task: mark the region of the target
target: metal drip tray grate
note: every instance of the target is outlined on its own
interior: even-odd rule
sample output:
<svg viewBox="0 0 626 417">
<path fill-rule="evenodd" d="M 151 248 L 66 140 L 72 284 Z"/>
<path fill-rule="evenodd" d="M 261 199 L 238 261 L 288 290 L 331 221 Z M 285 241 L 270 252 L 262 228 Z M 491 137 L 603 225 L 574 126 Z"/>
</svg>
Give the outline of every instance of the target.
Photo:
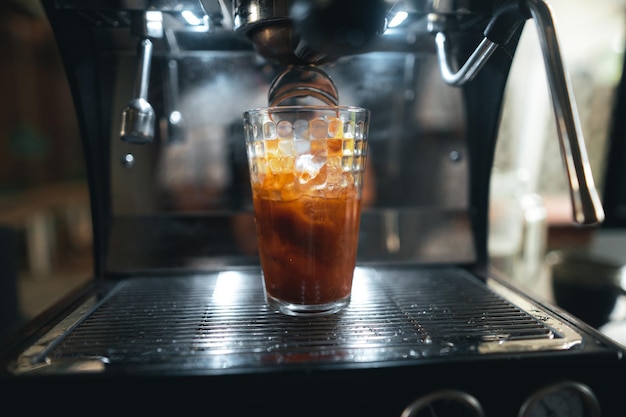
<svg viewBox="0 0 626 417">
<path fill-rule="evenodd" d="M 194 276 L 156 277 L 136 277 L 120 282 L 115 289 L 100 300 L 92 300 L 68 317 L 21 356 L 16 365 L 16 374 L 37 369 L 52 372 L 99 371 L 118 369 L 152 372 L 197 370 L 207 372 L 292 364 L 322 363 L 339 364 L 388 361 L 403 361 L 429 357 L 568 348 L 580 342 L 580 336 L 553 316 L 500 284 L 488 284 L 463 269 L 448 266 L 423 268 L 357 268 L 351 304 L 346 310 L 332 316 L 307 318 L 285 316 L 269 310 L 265 304 L 259 270 L 227 271 Z"/>
</svg>

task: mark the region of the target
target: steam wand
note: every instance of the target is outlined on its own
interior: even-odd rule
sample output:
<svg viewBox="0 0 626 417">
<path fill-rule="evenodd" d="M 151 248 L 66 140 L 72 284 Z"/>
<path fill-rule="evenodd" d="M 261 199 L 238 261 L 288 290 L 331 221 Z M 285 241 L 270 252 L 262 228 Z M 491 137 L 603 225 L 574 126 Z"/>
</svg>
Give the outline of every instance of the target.
<svg viewBox="0 0 626 417">
<path fill-rule="evenodd" d="M 562 60 L 552 16 L 548 5 L 542 0 L 522 0 L 518 2 L 510 2 L 496 13 L 484 31 L 485 37 L 474 52 L 458 71 L 453 71 L 450 63 L 446 38 L 442 21 L 436 14 L 429 16 L 430 30 L 436 33 L 435 38 L 442 77 L 446 83 L 455 86 L 461 86 L 473 79 L 496 49 L 498 45 L 504 45 L 509 41 L 521 23 L 531 17 L 535 20 L 547 74 L 561 149 L 567 173 L 574 218 L 577 223 L 588 225 L 601 223 L 605 218 L 600 198 L 595 187 L 586 151 L 580 122 Z"/>
<path fill-rule="evenodd" d="M 140 19 L 132 20 L 140 34 L 140 41 L 138 47 L 139 60 L 135 83 L 134 97 L 123 110 L 120 134 L 122 140 L 129 143 L 143 144 L 152 142 L 154 138 L 155 124 L 155 113 L 149 102 L 147 101 L 153 46 L 150 36 L 157 37 L 162 36 L 162 17 L 159 12 L 148 12 L 140 14 Z"/>
</svg>

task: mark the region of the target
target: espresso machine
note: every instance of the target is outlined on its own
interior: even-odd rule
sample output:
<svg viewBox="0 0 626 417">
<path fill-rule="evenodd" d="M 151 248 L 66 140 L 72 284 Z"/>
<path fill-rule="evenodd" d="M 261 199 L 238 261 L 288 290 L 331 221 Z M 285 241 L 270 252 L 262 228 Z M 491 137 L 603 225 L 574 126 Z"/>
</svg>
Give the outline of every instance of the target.
<svg viewBox="0 0 626 417">
<path fill-rule="evenodd" d="M 62 57 L 78 113 L 88 174 L 94 241 L 94 278 L 26 325 L 1 346 L 0 385 L 4 403 L 25 411 L 67 407 L 115 412 L 124 407 L 147 412 L 204 407 L 209 414 L 495 417 L 564 416 L 599 417 L 621 416 L 625 349 L 566 311 L 524 292 L 491 266 L 488 251 L 489 184 L 506 83 L 521 31 L 536 30 L 540 39 L 564 163 L 571 189 L 573 221 L 585 226 L 603 222 L 603 211 L 588 163 L 583 136 L 549 5 L 542 0 L 403 0 L 325 1 L 301 0 L 42 0 Z M 249 108 L 307 100 L 366 107 L 372 112 L 362 218 L 352 300 L 347 310 L 328 317 L 288 317 L 269 310 L 264 301 L 254 230 L 241 114 Z"/>
</svg>

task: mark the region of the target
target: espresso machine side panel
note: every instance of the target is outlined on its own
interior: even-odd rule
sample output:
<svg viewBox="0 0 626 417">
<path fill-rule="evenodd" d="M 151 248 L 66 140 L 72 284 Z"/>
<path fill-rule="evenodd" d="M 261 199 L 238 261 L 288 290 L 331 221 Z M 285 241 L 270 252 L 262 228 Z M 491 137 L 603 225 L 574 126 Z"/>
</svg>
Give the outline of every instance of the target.
<svg viewBox="0 0 626 417">
<path fill-rule="evenodd" d="M 94 272 L 97 279 L 103 276 L 107 254 L 106 233 L 110 211 L 109 203 L 110 199 L 109 170 L 109 151 L 111 95 L 101 94 L 102 86 L 113 85 L 111 63 L 104 62 L 97 54 L 98 49 L 96 45 L 93 29 L 86 21 L 79 19 L 74 14 L 66 13 L 56 7 L 56 2 L 43 0 L 42 3 L 49 18 L 63 62 L 77 113 L 85 159 L 90 197 L 91 214 L 94 239 L 93 244 Z"/>
</svg>

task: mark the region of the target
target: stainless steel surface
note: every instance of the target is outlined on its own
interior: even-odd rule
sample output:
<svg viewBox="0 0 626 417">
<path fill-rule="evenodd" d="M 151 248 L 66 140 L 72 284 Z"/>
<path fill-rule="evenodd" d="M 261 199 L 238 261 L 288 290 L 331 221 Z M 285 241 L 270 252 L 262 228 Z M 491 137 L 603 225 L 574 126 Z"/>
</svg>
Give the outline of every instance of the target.
<svg viewBox="0 0 626 417">
<path fill-rule="evenodd" d="M 271 24 L 277 21 L 289 20 L 290 10 L 293 0 L 270 0 L 261 3 L 253 0 L 233 0 L 234 30 L 248 30 L 248 27 L 257 25 L 262 26 L 266 24 Z"/>
<path fill-rule="evenodd" d="M 250 199 L 245 152 L 241 114 L 249 108 L 267 106 L 269 88 L 278 71 L 259 62 L 251 51 L 181 51 L 173 55 L 155 50 L 154 68 L 166 68 L 174 57 L 178 61 L 179 93 L 178 109 L 186 123 L 186 141 L 172 142 L 160 136 L 152 146 L 133 146 L 111 135 L 111 197 L 113 216 L 110 231 L 108 268 L 117 271 L 142 265 L 149 260 L 161 263 L 179 257 L 179 262 L 224 262 L 223 254 L 241 262 L 240 255 L 251 255 L 241 248 L 254 239 L 254 226 L 249 217 Z M 447 85 L 439 78 L 436 55 L 420 50 L 414 53 L 394 52 L 372 53 L 338 60 L 334 65 L 321 68 L 330 78 L 340 96 L 340 102 L 370 109 L 374 115 L 370 125 L 370 155 L 366 180 L 368 197 L 364 209 L 360 256 L 378 261 L 468 262 L 476 258 L 476 248 L 471 236 L 471 220 L 468 214 L 469 160 L 462 107 L 462 91 Z M 116 61 L 115 72 L 118 84 L 114 96 L 114 114 L 124 105 L 127 92 L 132 85 L 133 56 L 127 52 Z M 382 220 L 386 212 L 398 218 L 397 238 L 393 247 L 388 245 L 389 236 Z M 168 71 L 153 71 L 156 81 L 152 101 L 159 114 L 167 105 L 160 102 L 158 76 Z M 134 165 L 122 164 L 130 153 L 133 157 Z"/>
<path fill-rule="evenodd" d="M 250 265 L 259 264 L 256 248 L 254 221 L 251 213 L 223 213 L 208 215 L 195 214 L 176 216 L 169 215 L 143 216 L 117 216 L 111 227 L 108 269 L 114 273 L 160 269 L 178 270 L 184 268 L 220 269 L 235 265 Z M 465 212 L 452 210 L 441 212 L 437 210 L 407 208 L 403 209 L 363 209 L 357 258 L 360 263 L 387 264 L 428 263 L 435 264 L 458 263 L 465 264 L 473 262 L 476 257 L 476 249 L 472 238 L 469 219 Z"/>
<path fill-rule="evenodd" d="M 234 29 L 243 33 L 251 40 L 259 54 L 269 59 L 285 65 L 294 64 L 318 64 L 323 62 L 325 55 L 310 51 L 306 45 L 301 45 L 301 41 L 290 17 L 291 0 L 273 0 L 261 3 L 251 0 L 235 0 L 233 3 Z M 301 58 L 295 51 L 300 51 Z"/>
<path fill-rule="evenodd" d="M 241 268 L 191 276 L 139 276 L 123 281 L 101 299 L 92 299 L 79 308 L 20 356 L 12 372 L 19 374 L 33 372 L 59 373 L 72 372 L 101 372 L 113 367 L 148 373 L 179 370 L 208 372 L 243 371 L 274 366 L 337 365 L 411 362 L 428 359 L 531 351 L 559 351 L 571 349 L 581 343 L 583 337 L 565 322 L 496 281 L 485 282 L 462 268 L 443 266 L 437 267 L 357 267 L 351 303 L 342 313 L 323 317 L 290 317 L 268 310 L 264 300 L 260 271 L 255 268 Z M 462 301 L 472 299 L 471 305 Z"/>
<path fill-rule="evenodd" d="M 549 6 L 543 0 L 526 0 L 531 15 L 535 22 L 544 59 L 561 148 L 562 154 L 566 168 L 568 181 L 573 208 L 573 216 L 576 222 L 582 224 L 597 224 L 602 222 L 604 218 L 604 213 L 599 195 L 595 187 L 584 141 L 582 129 L 569 80 L 562 61 L 555 26 Z"/>
</svg>

